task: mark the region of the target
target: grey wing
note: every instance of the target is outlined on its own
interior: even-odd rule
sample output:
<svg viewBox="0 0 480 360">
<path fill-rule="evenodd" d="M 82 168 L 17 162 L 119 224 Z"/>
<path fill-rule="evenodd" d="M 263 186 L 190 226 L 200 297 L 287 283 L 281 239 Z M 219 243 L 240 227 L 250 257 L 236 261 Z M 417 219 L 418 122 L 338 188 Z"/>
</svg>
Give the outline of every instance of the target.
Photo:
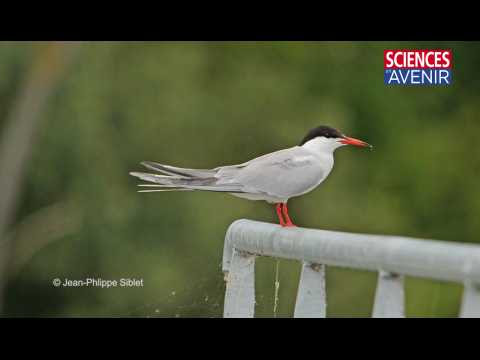
<svg viewBox="0 0 480 360">
<path fill-rule="evenodd" d="M 241 185 L 245 192 L 257 194 L 262 193 L 281 198 L 287 198 L 305 193 L 319 184 L 323 179 L 326 174 L 318 164 L 318 159 L 310 153 L 299 147 L 294 147 L 265 155 L 250 161 L 234 171 L 230 170 L 230 181 Z"/>
</svg>

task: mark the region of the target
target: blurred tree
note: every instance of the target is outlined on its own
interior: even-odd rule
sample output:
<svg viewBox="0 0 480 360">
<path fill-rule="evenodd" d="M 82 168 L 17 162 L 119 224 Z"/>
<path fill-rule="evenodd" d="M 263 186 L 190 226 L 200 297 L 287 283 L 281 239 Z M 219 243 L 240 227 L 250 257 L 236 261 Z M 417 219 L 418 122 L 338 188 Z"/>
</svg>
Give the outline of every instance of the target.
<svg viewBox="0 0 480 360">
<path fill-rule="evenodd" d="M 34 59 L 18 96 L 18 100 L 13 106 L 11 113 L 7 120 L 0 143 L 0 167 L 2 171 L 0 175 L 0 234 L 1 249 L 0 256 L 0 310 L 2 306 L 4 283 L 8 275 L 8 265 L 11 245 L 5 235 L 7 227 L 15 210 L 17 198 L 22 181 L 25 166 L 28 160 L 33 144 L 38 121 L 49 96 L 57 84 L 70 57 L 77 45 L 57 43 L 40 46 L 38 53 L 34 55 Z"/>
</svg>

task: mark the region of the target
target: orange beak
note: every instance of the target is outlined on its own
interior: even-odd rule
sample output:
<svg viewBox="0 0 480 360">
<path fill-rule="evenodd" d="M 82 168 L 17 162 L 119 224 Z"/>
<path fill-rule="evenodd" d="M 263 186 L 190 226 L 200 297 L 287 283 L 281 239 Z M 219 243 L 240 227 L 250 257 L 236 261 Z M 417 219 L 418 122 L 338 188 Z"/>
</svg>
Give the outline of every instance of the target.
<svg viewBox="0 0 480 360">
<path fill-rule="evenodd" d="M 372 148 L 373 146 L 363 141 L 353 138 L 345 136 L 344 136 L 342 140 L 339 141 L 343 144 L 345 144 L 352 145 L 362 147 L 367 147 Z"/>
</svg>

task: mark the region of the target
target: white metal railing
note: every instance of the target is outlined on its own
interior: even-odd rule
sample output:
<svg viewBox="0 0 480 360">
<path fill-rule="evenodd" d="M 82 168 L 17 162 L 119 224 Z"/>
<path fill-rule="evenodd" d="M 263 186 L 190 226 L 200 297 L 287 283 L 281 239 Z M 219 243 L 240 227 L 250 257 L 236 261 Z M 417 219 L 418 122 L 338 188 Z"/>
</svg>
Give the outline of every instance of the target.
<svg viewBox="0 0 480 360">
<path fill-rule="evenodd" d="M 480 249 L 479 245 L 402 237 L 360 234 L 302 228 L 283 228 L 278 225 L 242 219 L 231 224 L 226 235 L 223 257 L 223 269 L 227 283 L 224 308 L 224 317 L 253 317 L 255 304 L 254 273 L 255 257 L 259 255 L 298 260 L 303 263 L 294 314 L 295 317 L 326 317 L 325 265 L 377 271 L 378 280 L 372 317 L 404 317 L 404 298 L 403 275 L 464 283 L 464 292 L 460 313 L 460 317 L 480 317 Z"/>
</svg>

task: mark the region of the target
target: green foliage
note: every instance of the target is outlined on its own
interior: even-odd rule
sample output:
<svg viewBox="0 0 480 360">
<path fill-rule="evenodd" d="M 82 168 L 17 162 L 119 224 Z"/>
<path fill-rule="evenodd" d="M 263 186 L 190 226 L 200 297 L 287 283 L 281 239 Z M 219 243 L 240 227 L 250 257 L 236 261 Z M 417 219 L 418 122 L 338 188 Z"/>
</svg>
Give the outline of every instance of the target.
<svg viewBox="0 0 480 360">
<path fill-rule="evenodd" d="M 127 172 L 141 169 L 139 161 L 150 160 L 188 167 L 206 168 L 242 162 L 264 153 L 295 145 L 310 128 L 326 123 L 374 145 L 372 152 L 350 147 L 336 152 L 336 165 L 329 178 L 316 191 L 288 203 L 293 219 L 301 226 L 352 232 L 394 234 L 462 242 L 477 242 L 480 231 L 480 193 L 478 182 L 480 167 L 477 145 L 480 109 L 480 43 L 275 43 L 86 43 L 48 103 L 26 176 L 13 229 L 26 217 L 56 202 L 68 201 L 73 207 L 81 225 L 72 233 L 52 240 L 9 279 L 4 312 L 11 315 L 221 316 L 224 290 L 221 262 L 224 234 L 229 224 L 240 217 L 275 222 L 273 207 L 261 202 L 251 202 L 226 195 L 200 192 L 138 194 L 135 180 Z M 447 87 L 388 87 L 383 84 L 383 48 L 452 48 L 454 85 Z M 368 316 L 371 312 L 376 274 L 328 268 L 328 316 Z M 407 312 L 413 316 L 456 316 L 462 291 L 454 285 L 411 279 L 407 280 Z M 31 44 L 4 43 L 0 47 L 0 131 L 30 62 Z M 144 278 L 143 288 L 55 288 L 50 283 L 56 277 L 75 279 L 90 277 L 106 279 Z M 272 316 L 275 261 L 261 259 L 257 267 L 258 315 Z M 281 261 L 279 316 L 291 316 L 299 277 L 299 264 Z M 61 214 L 54 225 L 62 226 Z"/>
</svg>

